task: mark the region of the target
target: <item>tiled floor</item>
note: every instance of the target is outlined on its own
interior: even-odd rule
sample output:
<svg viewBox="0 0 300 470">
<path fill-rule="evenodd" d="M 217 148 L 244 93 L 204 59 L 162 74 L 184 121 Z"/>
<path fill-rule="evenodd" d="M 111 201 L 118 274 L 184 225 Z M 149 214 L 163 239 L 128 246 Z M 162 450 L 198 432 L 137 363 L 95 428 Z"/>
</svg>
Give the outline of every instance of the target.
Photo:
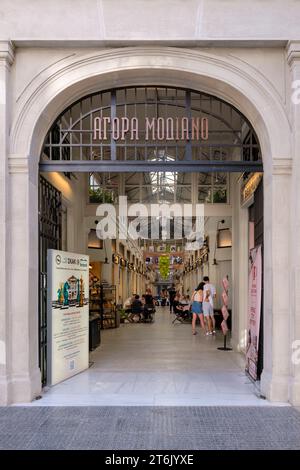
<svg viewBox="0 0 300 470">
<path fill-rule="evenodd" d="M 90 360 L 94 363 L 88 370 L 45 391 L 41 399 L 31 403 L 31 406 L 132 406 L 136 405 L 163 406 L 267 406 L 271 404 L 266 400 L 259 398 L 259 391 L 244 374 L 244 360 L 241 355 L 232 351 L 224 352 L 216 348 L 222 344 L 223 338 L 220 332 L 214 337 L 205 337 L 202 332 L 195 336 L 191 335 L 191 324 L 172 324 L 173 317 L 167 307 L 158 309 L 154 324 L 123 324 L 117 329 L 102 331 L 101 346 L 91 354 Z"/>
</svg>

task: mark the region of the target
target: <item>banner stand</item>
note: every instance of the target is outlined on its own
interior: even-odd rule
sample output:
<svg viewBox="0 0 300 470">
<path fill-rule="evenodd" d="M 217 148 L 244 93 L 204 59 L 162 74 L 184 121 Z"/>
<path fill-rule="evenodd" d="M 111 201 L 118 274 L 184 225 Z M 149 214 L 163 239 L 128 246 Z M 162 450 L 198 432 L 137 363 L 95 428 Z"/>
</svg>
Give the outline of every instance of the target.
<svg viewBox="0 0 300 470">
<path fill-rule="evenodd" d="M 231 351 L 232 349 L 233 348 L 228 348 L 226 345 L 226 343 L 227 335 L 224 335 L 224 345 L 223 347 L 219 347 L 216 349 L 226 351 Z"/>
<path fill-rule="evenodd" d="M 257 374 L 258 358 L 259 342 L 260 328 L 261 306 L 262 275 L 262 260 L 261 245 L 258 245 L 250 251 L 251 259 L 251 266 L 249 276 L 249 293 L 248 314 L 247 337 L 246 360 L 246 372 L 251 376 L 254 381 L 258 380 Z"/>
</svg>

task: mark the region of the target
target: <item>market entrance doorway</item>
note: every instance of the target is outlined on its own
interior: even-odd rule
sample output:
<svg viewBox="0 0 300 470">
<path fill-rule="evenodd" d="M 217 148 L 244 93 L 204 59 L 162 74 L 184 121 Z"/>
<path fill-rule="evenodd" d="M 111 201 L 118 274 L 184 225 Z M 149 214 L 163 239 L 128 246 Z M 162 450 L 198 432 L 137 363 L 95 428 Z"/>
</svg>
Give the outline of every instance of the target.
<svg viewBox="0 0 300 470">
<path fill-rule="evenodd" d="M 140 261 L 127 259 L 129 253 L 126 246 L 117 250 L 113 243 L 109 252 L 105 242 L 97 248 L 90 245 L 99 241 L 95 234 L 95 216 L 91 208 L 93 204 L 114 203 L 120 195 L 129 196 L 131 204 L 156 202 L 175 203 L 179 190 L 186 203 L 210 205 L 214 214 L 206 217 L 215 217 L 215 234 L 221 236 L 223 216 L 214 209 L 218 203 L 227 207 L 234 202 L 237 215 L 240 210 L 240 196 L 251 180 L 253 174 L 263 172 L 259 144 L 253 129 L 247 120 L 232 106 L 215 97 L 190 90 L 160 87 L 134 87 L 97 93 L 81 99 L 62 113 L 50 129 L 45 141 L 40 163 L 41 179 L 40 213 L 40 270 L 41 274 L 40 297 L 40 364 L 44 384 L 46 384 L 47 356 L 46 338 L 47 334 L 45 291 L 47 273 L 45 267 L 45 255 L 47 248 L 66 248 L 85 253 L 92 249 L 103 251 L 104 261 L 111 261 L 114 254 L 123 260 L 127 272 L 118 278 L 119 285 L 124 290 L 129 289 L 132 275 L 146 276 L 146 259 Z M 196 255 L 192 260 L 183 260 L 182 279 L 194 276 L 191 285 L 205 272 Z M 72 227 L 77 216 L 83 218 L 92 217 L 94 226 L 85 227 L 88 239 L 72 234 Z M 73 200 L 68 188 L 77 185 L 82 189 L 76 191 L 81 201 L 79 210 L 77 198 Z M 248 191 L 243 200 L 244 209 L 255 192 Z M 56 220 L 52 216 L 45 217 L 45 210 L 51 214 L 53 210 L 59 215 Z M 156 293 L 161 292 L 164 283 L 161 278 Z M 213 262 L 218 260 L 210 255 Z M 116 294 L 116 304 L 120 296 Z M 248 257 L 248 245 L 245 252 Z M 209 251 L 214 254 L 214 248 Z"/>
</svg>

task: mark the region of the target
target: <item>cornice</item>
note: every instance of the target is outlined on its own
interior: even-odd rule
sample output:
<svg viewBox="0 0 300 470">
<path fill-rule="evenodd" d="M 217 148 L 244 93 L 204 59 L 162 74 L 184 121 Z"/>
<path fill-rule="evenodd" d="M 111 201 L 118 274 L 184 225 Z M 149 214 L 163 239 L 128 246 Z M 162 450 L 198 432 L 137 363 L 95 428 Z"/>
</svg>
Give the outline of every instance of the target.
<svg viewBox="0 0 300 470">
<path fill-rule="evenodd" d="M 287 45 L 287 61 L 290 66 L 297 60 L 300 60 L 300 41 L 297 40 L 293 41 L 289 41 Z"/>
<path fill-rule="evenodd" d="M 287 127 L 286 135 L 290 134 L 290 126 L 282 103 L 278 93 L 266 77 L 251 66 L 230 55 L 220 56 L 214 52 L 201 50 L 154 46 L 144 46 L 95 51 L 90 51 L 85 53 L 79 52 L 69 55 L 61 61 L 48 67 L 31 80 L 17 99 L 18 106 L 16 118 L 13 124 L 11 134 L 11 151 L 16 153 L 20 150 L 18 146 L 18 139 L 24 122 L 28 117 L 34 103 L 43 108 L 48 104 L 43 101 L 45 96 L 49 99 L 48 90 L 55 90 L 55 98 L 66 89 L 81 82 L 80 93 L 74 89 L 77 98 L 91 92 L 89 88 L 91 83 L 93 88 L 96 82 L 96 78 L 103 80 L 111 74 L 119 74 L 124 72 L 147 71 L 156 75 L 158 70 L 168 74 L 172 73 L 172 83 L 178 82 L 177 76 L 174 71 L 191 77 L 200 76 L 206 76 L 213 80 L 222 81 L 246 96 L 250 89 L 254 97 L 253 106 L 263 108 L 261 101 L 266 102 L 269 109 L 273 104 L 271 121 L 273 119 L 274 107 L 279 118 Z M 239 109 L 239 101 L 230 96 L 223 90 L 220 97 Z M 30 151 L 29 141 L 25 151 Z M 212 92 L 201 87 L 201 91 Z M 88 85 L 88 92 L 85 88 L 85 81 Z M 226 80 L 224 80 L 224 71 L 226 75 Z"/>
<path fill-rule="evenodd" d="M 11 41 L 0 41 L 0 60 L 5 60 L 8 65 L 11 66 L 14 60 L 15 54 L 15 50 L 13 45 Z"/>
</svg>

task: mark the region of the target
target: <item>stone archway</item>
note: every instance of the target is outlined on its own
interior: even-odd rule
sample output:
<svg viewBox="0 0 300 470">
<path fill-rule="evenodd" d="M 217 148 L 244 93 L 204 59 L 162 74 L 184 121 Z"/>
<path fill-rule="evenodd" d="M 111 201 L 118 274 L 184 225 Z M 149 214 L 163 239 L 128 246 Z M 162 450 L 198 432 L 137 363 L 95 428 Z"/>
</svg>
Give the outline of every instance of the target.
<svg viewBox="0 0 300 470">
<path fill-rule="evenodd" d="M 9 285 L 9 299 L 10 331 L 6 343 L 9 363 L 9 375 L 3 380 L 9 392 L 7 402 L 29 401 L 40 392 L 40 379 L 38 367 L 37 283 L 38 277 L 37 203 L 39 155 L 47 130 L 60 112 L 78 98 L 94 91 L 111 87 L 143 84 L 184 86 L 214 95 L 235 106 L 246 116 L 255 129 L 261 145 L 265 174 L 265 286 L 270 286 L 265 293 L 264 305 L 265 315 L 265 367 L 262 379 L 262 391 L 271 400 L 288 401 L 289 351 L 289 334 L 287 316 L 282 322 L 282 314 L 289 315 L 289 306 L 280 304 L 277 292 L 284 286 L 289 290 L 288 261 L 289 257 L 284 228 L 290 225 L 289 212 L 284 209 L 289 203 L 289 197 L 291 158 L 289 124 L 283 107 L 276 92 L 261 73 L 233 57 L 220 57 L 206 52 L 173 48 L 139 47 L 75 54 L 46 69 L 33 79 L 18 99 L 10 138 L 9 173 L 9 228 L 11 235 L 8 244 L 11 269 L 8 279 L 15 279 L 15 283 L 20 286 L 20 295 L 16 296 L 13 284 Z M 277 338 L 280 329 L 281 341 Z"/>
</svg>

